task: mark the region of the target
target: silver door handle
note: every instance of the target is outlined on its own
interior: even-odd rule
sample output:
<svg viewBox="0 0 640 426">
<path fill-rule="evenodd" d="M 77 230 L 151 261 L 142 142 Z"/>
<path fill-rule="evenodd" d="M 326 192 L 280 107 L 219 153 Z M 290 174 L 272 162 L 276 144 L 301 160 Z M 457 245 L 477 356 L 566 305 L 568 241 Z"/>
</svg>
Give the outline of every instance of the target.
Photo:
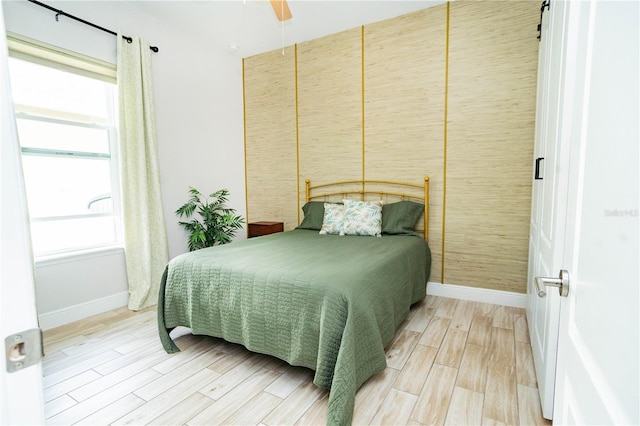
<svg viewBox="0 0 640 426">
<path fill-rule="evenodd" d="M 545 297 L 547 294 L 545 287 L 546 286 L 558 287 L 560 296 L 567 297 L 569 292 L 569 273 L 565 269 L 561 270 L 558 278 L 539 277 L 535 277 L 536 288 L 539 297 Z"/>
</svg>

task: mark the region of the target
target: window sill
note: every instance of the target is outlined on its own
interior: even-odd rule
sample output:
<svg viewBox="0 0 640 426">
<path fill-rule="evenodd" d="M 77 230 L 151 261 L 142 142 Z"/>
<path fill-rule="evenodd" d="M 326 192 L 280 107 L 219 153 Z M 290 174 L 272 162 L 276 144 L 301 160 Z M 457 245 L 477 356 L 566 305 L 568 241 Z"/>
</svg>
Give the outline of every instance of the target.
<svg viewBox="0 0 640 426">
<path fill-rule="evenodd" d="M 36 267 L 40 267 L 79 261 L 87 259 L 112 255 L 121 253 L 124 254 L 124 247 L 121 245 L 113 245 L 104 247 L 94 248 L 62 253 L 40 256 L 35 258 L 35 263 Z"/>
</svg>

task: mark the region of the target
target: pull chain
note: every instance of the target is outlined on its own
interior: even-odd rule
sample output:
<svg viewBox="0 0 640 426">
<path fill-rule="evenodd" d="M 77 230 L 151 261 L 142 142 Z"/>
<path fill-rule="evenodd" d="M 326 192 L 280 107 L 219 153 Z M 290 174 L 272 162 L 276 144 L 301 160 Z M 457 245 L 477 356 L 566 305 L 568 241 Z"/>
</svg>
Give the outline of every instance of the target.
<svg viewBox="0 0 640 426">
<path fill-rule="evenodd" d="M 284 24 L 284 20 L 282 20 L 281 23 L 281 36 L 282 52 L 282 56 L 285 56 L 285 43 Z M 281 1 L 281 16 L 284 16 L 284 1 Z"/>
</svg>

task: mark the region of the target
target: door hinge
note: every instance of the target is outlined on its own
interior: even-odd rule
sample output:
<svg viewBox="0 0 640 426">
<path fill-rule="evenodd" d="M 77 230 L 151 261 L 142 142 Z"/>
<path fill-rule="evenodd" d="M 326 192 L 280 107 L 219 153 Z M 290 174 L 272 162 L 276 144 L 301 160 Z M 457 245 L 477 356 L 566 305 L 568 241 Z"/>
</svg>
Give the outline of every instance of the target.
<svg viewBox="0 0 640 426">
<path fill-rule="evenodd" d="M 42 331 L 39 327 L 34 329 L 26 330 L 9 336 L 5 338 L 6 367 L 8 373 L 19 371 L 35 364 L 39 363 L 44 355 Z"/>
</svg>

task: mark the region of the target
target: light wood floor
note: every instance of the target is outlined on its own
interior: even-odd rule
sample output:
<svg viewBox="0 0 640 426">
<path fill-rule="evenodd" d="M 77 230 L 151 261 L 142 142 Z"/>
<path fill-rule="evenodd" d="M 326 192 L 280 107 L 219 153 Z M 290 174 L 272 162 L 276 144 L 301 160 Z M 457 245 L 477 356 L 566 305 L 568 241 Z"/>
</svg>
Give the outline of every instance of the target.
<svg viewBox="0 0 640 426">
<path fill-rule="evenodd" d="M 44 387 L 45 409 L 48 424 L 190 424 L 325 424 L 328 392 L 312 385 L 312 370 L 291 366 L 274 358 L 249 352 L 242 347 L 213 338 L 188 334 L 187 329 L 176 329 L 172 335 L 183 352 L 170 355 L 164 352 L 157 336 L 155 308 L 135 313 L 122 308 L 45 332 Z M 460 425 L 489 424 L 529 425 L 550 423 L 542 418 L 524 309 L 429 296 L 414 307 L 387 351 L 387 368 L 364 384 L 357 392 L 353 424 L 456 424 Z"/>
</svg>

